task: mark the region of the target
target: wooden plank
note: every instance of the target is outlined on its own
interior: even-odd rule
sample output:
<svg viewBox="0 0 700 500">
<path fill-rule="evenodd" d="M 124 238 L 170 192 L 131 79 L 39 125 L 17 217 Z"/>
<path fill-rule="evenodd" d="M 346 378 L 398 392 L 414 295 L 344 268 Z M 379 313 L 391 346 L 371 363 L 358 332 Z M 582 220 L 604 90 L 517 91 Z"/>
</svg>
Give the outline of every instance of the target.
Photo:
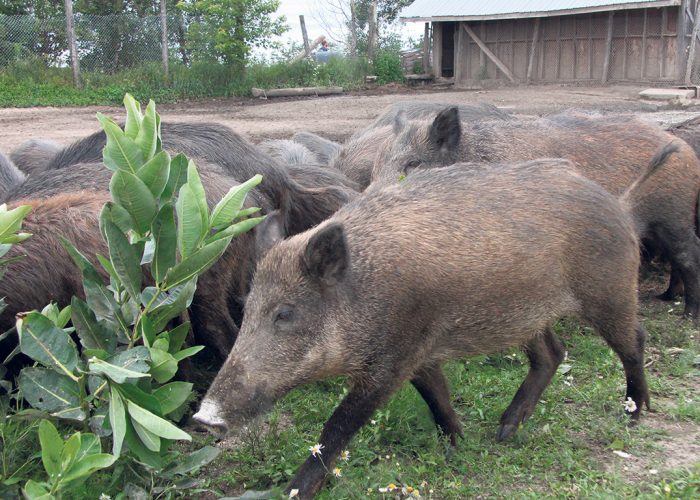
<svg viewBox="0 0 700 500">
<path fill-rule="evenodd" d="M 686 84 L 691 84 L 692 71 L 695 64 L 695 54 L 697 43 L 697 37 L 700 30 L 700 1 L 697 1 L 695 10 L 693 30 L 691 38 L 684 80 Z"/>
<path fill-rule="evenodd" d="M 310 44 L 310 50 L 313 50 L 319 45 L 326 39 L 324 35 L 322 35 L 318 37 Z M 293 58 L 291 62 L 293 63 L 298 61 L 306 57 L 306 49 L 302 50 Z"/>
<path fill-rule="evenodd" d="M 68 41 L 74 84 L 78 89 L 82 89 L 82 82 L 80 76 L 79 56 L 77 52 L 76 37 L 75 35 L 73 9 L 72 0 L 64 0 L 64 10 L 65 14 L 66 30 Z"/>
<path fill-rule="evenodd" d="M 643 79 L 645 78 L 646 74 L 647 43 L 647 39 L 648 21 L 647 16 L 648 10 L 645 9 L 643 15 L 643 27 L 642 36 L 641 59 L 641 63 L 640 78 Z"/>
<path fill-rule="evenodd" d="M 483 71 L 484 70 L 480 69 L 485 67 L 487 63 L 485 53 L 484 55 L 483 51 L 479 51 L 479 62 L 480 66 L 479 71 Z M 481 36 L 482 40 L 486 40 L 486 24 L 483 22 L 480 23 Z"/>
<path fill-rule="evenodd" d="M 607 83 L 612 49 L 613 31 L 614 11 L 610 11 L 608 19 L 607 33 L 605 55 L 603 66 L 601 81 L 603 84 Z"/>
<path fill-rule="evenodd" d="M 474 41 L 485 54 L 504 74 L 512 83 L 515 83 L 515 79 L 508 68 L 486 45 L 466 23 L 462 24 L 464 29 L 467 33 Z"/>
<path fill-rule="evenodd" d="M 310 57 L 311 51 L 309 41 L 306 28 L 305 22 L 304 15 L 299 15 L 300 23 L 302 32 L 305 55 L 306 57 Z"/>
<path fill-rule="evenodd" d="M 562 47 L 561 40 L 561 17 L 558 17 L 557 38 L 557 56 L 555 77 L 556 81 L 560 79 L 561 71 Z"/>
<path fill-rule="evenodd" d="M 532 75 L 537 44 L 539 36 L 540 24 L 540 18 L 536 18 L 535 22 L 531 48 L 530 53 L 529 59 L 526 79 L 526 83 L 529 84 L 531 80 Z"/>
<path fill-rule="evenodd" d="M 459 30 L 459 25 L 463 23 L 457 23 L 457 28 L 454 33 L 454 54 L 453 75 L 455 84 L 458 85 L 465 77 L 467 68 L 466 67 L 466 57 L 463 52 L 462 47 L 462 39 L 461 30 Z"/>
<path fill-rule="evenodd" d="M 252 97 L 261 97 L 265 98 L 274 97 L 299 96 L 340 94 L 344 91 L 342 87 L 330 86 L 332 87 L 304 87 L 294 88 L 272 89 L 251 88 Z"/>
<path fill-rule="evenodd" d="M 442 77 L 442 57 L 443 41 L 444 23 L 438 22 L 433 24 L 433 43 L 432 47 L 433 53 L 433 73 L 436 78 Z"/>
<path fill-rule="evenodd" d="M 430 43 L 430 23 L 425 23 L 424 31 L 423 52 L 423 72 L 428 74 L 429 65 Z"/>
</svg>

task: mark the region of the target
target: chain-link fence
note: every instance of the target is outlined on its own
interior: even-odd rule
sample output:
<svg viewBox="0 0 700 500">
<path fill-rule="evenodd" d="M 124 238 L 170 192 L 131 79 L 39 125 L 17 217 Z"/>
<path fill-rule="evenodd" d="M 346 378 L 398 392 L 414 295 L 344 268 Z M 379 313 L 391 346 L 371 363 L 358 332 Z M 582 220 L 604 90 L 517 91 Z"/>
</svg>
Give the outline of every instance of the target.
<svg viewBox="0 0 700 500">
<path fill-rule="evenodd" d="M 92 71 L 112 72 L 162 60 L 161 51 L 161 31 L 160 18 L 156 16 L 141 17 L 125 14 L 101 16 L 78 14 L 74 18 L 76 41 L 81 70 Z M 32 59 L 37 63 L 52 67 L 69 66 L 70 60 L 65 17 L 41 19 L 28 15 L 0 16 L 0 68 L 10 65 L 14 62 Z M 168 42 L 171 58 L 186 58 L 183 14 L 168 15 Z"/>
</svg>

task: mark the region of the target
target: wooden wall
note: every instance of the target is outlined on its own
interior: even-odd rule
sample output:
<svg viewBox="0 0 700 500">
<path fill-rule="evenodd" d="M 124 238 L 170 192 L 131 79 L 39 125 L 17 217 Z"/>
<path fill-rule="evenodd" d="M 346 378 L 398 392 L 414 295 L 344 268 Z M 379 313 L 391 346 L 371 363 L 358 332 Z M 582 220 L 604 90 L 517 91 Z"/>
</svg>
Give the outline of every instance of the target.
<svg viewBox="0 0 700 500">
<path fill-rule="evenodd" d="M 679 37 L 679 12 L 686 7 L 674 7 L 615 11 L 613 17 L 612 38 L 607 81 L 679 81 L 684 71 L 683 50 L 679 50 L 679 40 L 688 39 L 682 33 Z M 602 81 L 607 47 L 609 12 L 540 18 L 539 32 L 532 63 L 531 81 L 551 82 Z M 517 81 L 526 81 L 537 19 L 513 19 L 468 23 L 471 28 L 494 54 L 505 64 Z M 455 84 L 467 84 L 483 79 L 505 79 L 504 74 L 484 54 L 459 23 L 454 35 Z M 439 23 L 434 23 L 434 33 L 439 33 L 439 43 L 434 43 L 434 61 L 446 65 L 439 52 L 446 42 Z"/>
</svg>

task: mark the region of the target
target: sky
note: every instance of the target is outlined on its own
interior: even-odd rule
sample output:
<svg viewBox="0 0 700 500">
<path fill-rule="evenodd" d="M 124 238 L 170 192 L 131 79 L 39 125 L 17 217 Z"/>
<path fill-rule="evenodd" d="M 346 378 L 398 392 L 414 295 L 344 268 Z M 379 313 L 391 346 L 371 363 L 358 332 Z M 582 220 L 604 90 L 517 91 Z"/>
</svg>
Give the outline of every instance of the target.
<svg viewBox="0 0 700 500">
<path fill-rule="evenodd" d="M 334 45 L 333 38 L 342 38 L 342 33 L 339 21 L 334 22 L 335 18 L 333 14 L 332 4 L 340 0 L 281 0 L 277 14 L 286 16 L 290 29 L 282 38 L 282 42 L 294 41 L 300 44 L 303 42 L 299 20 L 299 15 L 304 15 L 307 32 L 310 42 L 321 35 L 328 36 L 332 47 Z M 407 23 L 401 32 L 407 36 L 423 36 L 423 23 Z"/>
</svg>

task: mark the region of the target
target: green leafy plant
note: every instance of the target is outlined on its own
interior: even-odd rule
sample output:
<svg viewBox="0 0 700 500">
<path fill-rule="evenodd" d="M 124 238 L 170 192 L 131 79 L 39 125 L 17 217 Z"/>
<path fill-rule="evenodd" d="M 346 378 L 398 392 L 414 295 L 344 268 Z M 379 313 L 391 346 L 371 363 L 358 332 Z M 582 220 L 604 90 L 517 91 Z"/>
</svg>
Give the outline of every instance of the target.
<svg viewBox="0 0 700 500">
<path fill-rule="evenodd" d="M 104 115 L 97 114 L 107 137 L 102 160 L 113 173 L 110 185 L 112 201 L 105 204 L 100 215 L 100 232 L 108 247 L 108 256 L 96 255 L 99 269 L 71 243 L 63 238 L 63 244 L 82 274 L 85 300 L 74 297 L 70 306 L 60 311 L 55 305 L 22 315 L 18 320 L 19 350 L 37 363 L 22 370 L 18 382 L 21 395 L 41 415 L 90 428 L 95 434 L 74 434 L 64 445 L 51 437 L 41 439 L 43 458 L 78 442 L 89 441 L 91 450 L 99 450 L 99 437 L 111 437 L 111 457 L 128 459 L 143 465 L 165 478 L 182 475 L 214 458 L 219 450 L 206 447 L 182 462 L 169 445 L 174 441 L 190 441 L 192 437 L 173 423 L 181 418 L 193 396 L 192 384 L 174 380 L 180 361 L 199 352 L 204 347 L 184 345 L 191 323 L 172 324 L 187 308 L 193 299 L 198 277 L 221 257 L 233 238 L 259 224 L 258 208 L 243 209 L 247 193 L 263 180 L 259 175 L 231 189 L 210 213 L 195 164 L 180 154 L 174 158 L 161 148 L 160 120 L 152 100 L 143 114 L 138 103 L 129 94 L 123 99 L 128 113 L 124 130 Z M 77 483 L 69 478 L 76 461 L 47 462 L 43 459 L 49 482 L 25 484 L 27 496 L 56 495 Z M 52 431 L 42 423 L 44 436 L 53 436 Z M 88 475 L 98 469 L 79 468 Z M 92 458 L 102 465 L 107 459 Z M 70 336 L 75 331 L 78 343 Z"/>
</svg>

